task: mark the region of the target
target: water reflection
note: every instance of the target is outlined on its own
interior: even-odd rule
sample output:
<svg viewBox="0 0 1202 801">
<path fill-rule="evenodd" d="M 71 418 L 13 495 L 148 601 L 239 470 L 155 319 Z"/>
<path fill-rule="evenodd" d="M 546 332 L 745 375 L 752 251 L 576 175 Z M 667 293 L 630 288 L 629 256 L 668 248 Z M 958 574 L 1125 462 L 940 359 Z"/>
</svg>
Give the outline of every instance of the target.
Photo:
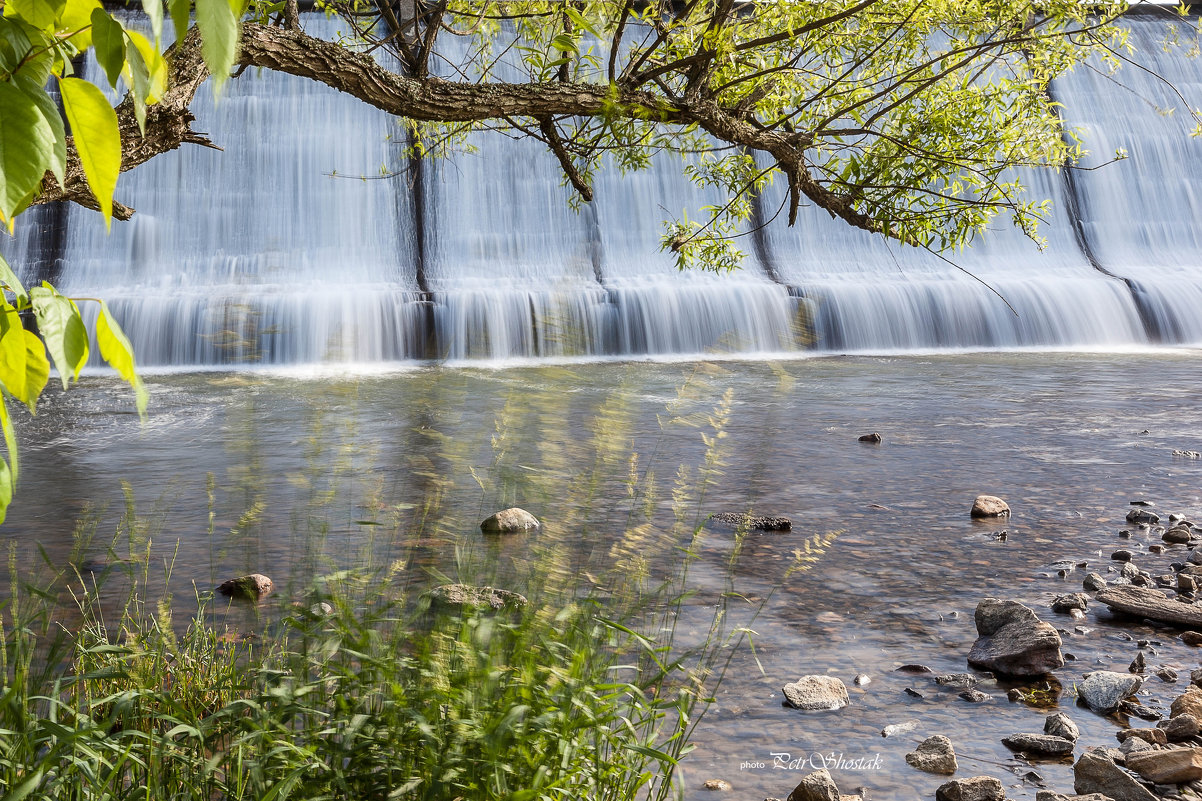
<svg viewBox="0 0 1202 801">
<path fill-rule="evenodd" d="M 589 364 L 499 370 L 428 368 L 390 375 L 304 380 L 256 373 L 152 377 L 152 417 L 140 425 L 123 390 L 100 379 L 48 397 L 37 418 L 22 420 L 23 472 L 18 501 L 0 535 L 15 545 L 20 565 L 36 565 L 40 545 L 53 561 L 97 559 L 114 537 L 136 559 L 153 540 L 152 579 L 163 575 L 162 558 L 174 552 L 173 587 L 182 601 L 232 575 L 264 571 L 279 588 L 271 604 L 288 604 L 322 571 L 413 555 L 406 581 L 421 582 L 427 569 L 454 576 L 465 549 L 515 576 L 544 542 L 555 542 L 561 570 L 622 569 L 654 576 L 657 560 L 710 511 L 747 511 L 792 517 L 792 532 L 750 535 L 734 563 L 734 624 L 753 628 L 755 649 L 737 652 L 683 773 L 688 797 L 704 798 L 703 780 L 725 778 L 741 797 L 786 796 L 800 775 L 773 766 L 773 753 L 880 757 L 881 769 L 835 771 L 844 793 L 866 785 L 877 798 L 931 797 L 941 780 L 905 766 L 903 754 L 931 733 L 951 736 L 965 774 L 1002 777 L 1010 798 L 1034 797 L 1035 787 L 999 740 L 1018 731 L 1040 731 L 1051 690 L 1032 704 L 1007 701 L 1008 685 L 984 680 L 985 703 L 971 705 L 927 676 L 893 671 L 900 664 L 922 663 L 937 673 L 964 672 L 976 601 L 990 595 L 1023 599 L 1061 630 L 1074 658 L 1059 674 L 1059 703 L 1082 727 L 1084 744 L 1113 744 L 1114 724 L 1073 705 L 1073 684 L 1090 668 L 1128 665 L 1141 638 L 1155 641 L 1147 661 L 1187 673 L 1197 658 L 1169 632 L 1116 623 L 1092 608 L 1083 622 L 1047 610 L 1052 595 L 1076 590 L 1088 569 L 1106 572 L 1130 497 L 1148 497 L 1163 511 L 1201 512 L 1202 463 L 1171 458 L 1172 449 L 1202 450 L 1196 353 L 1136 356 L 1021 354 L 709 364 Z M 735 554 L 728 536 L 714 531 L 696 543 L 695 597 L 678 624 L 685 639 L 707 628 Z M 780 686 L 808 673 L 832 673 L 848 683 L 853 705 L 837 713 L 807 714 L 781 707 Z M 546 523 L 543 533 L 486 542 L 476 526 L 488 513 L 514 504 L 529 509 Z M 1002 523 L 972 522 L 967 507 L 980 491 L 1006 497 L 1015 515 Z M 1070 767 L 1042 762 L 1034 768 L 1054 790 L 1071 786 Z M 1185 688 L 1150 680 L 1145 705 L 1165 704 Z M 1141 555 L 1143 568 L 1164 573 L 1183 546 L 1170 546 L 1163 555 Z M 884 726 L 917 719 L 914 730 L 882 739 Z M 72 554 L 80 534 L 95 529 L 90 551 Z M 790 573 L 808 544 L 821 558 Z M 880 446 L 856 442 L 869 430 L 884 434 Z M 1124 548 L 1158 541 L 1135 535 Z M 1059 579 L 1061 558 L 1073 568 Z"/>
</svg>

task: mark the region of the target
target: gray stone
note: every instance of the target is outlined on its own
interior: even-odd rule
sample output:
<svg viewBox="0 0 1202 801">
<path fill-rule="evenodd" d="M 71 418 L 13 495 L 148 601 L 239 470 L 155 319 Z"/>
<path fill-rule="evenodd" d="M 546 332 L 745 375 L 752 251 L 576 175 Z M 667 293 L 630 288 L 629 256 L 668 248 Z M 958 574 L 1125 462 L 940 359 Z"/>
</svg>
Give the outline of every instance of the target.
<svg viewBox="0 0 1202 801">
<path fill-rule="evenodd" d="M 957 767 L 957 763 L 952 744 L 948 738 L 942 735 L 935 735 L 926 739 L 912 752 L 906 754 L 905 759 L 907 763 L 919 770 L 931 773 L 947 775 L 955 774 Z"/>
<path fill-rule="evenodd" d="M 1031 755 L 1050 756 L 1061 756 L 1073 752 L 1074 744 L 1072 740 L 1047 734 L 1025 733 L 1019 733 L 1002 738 L 1002 743 L 1011 749 Z"/>
<path fill-rule="evenodd" d="M 1178 527 L 1166 530 L 1162 536 L 1162 540 L 1167 543 L 1182 544 L 1188 543 L 1191 538 L 1191 536 L 1188 528 L 1183 528 Z"/>
<path fill-rule="evenodd" d="M 1132 776 L 1117 765 L 1106 753 L 1106 749 L 1090 749 L 1083 753 L 1074 765 L 1074 791 L 1079 794 L 1100 793 L 1117 801 L 1156 801 L 1156 797 Z"/>
<path fill-rule="evenodd" d="M 263 574 L 255 573 L 225 581 L 217 587 L 217 592 L 228 597 L 252 601 L 257 601 L 272 592 L 274 587 L 272 580 Z"/>
<path fill-rule="evenodd" d="M 988 700 L 989 696 L 985 693 L 976 689 L 968 689 L 958 694 L 959 697 L 971 703 L 980 703 Z"/>
<path fill-rule="evenodd" d="M 1100 793 L 1091 793 L 1082 795 L 1078 794 L 1063 794 L 1045 790 L 1038 790 L 1036 796 L 1036 801 L 1114 801 L 1114 799 Z"/>
<path fill-rule="evenodd" d="M 527 605 L 527 599 L 520 594 L 512 591 L 486 586 L 478 587 L 462 584 L 450 584 L 432 588 L 428 594 L 433 601 L 450 607 L 489 608 L 496 610 L 504 608 L 519 608 Z"/>
<path fill-rule="evenodd" d="M 800 710 L 833 710 L 842 708 L 850 702 L 847 689 L 843 682 L 836 677 L 821 675 L 803 676 L 795 682 L 785 685 L 783 689 L 787 705 Z"/>
<path fill-rule="evenodd" d="M 1079 738 L 1080 734 L 1079 730 L 1075 723 L 1070 719 L 1068 715 L 1062 712 L 1058 712 L 1048 716 L 1045 720 L 1044 731 L 1047 734 L 1063 738 L 1074 742 Z"/>
<path fill-rule="evenodd" d="M 1012 676 L 1032 676 L 1045 674 L 1063 666 L 1064 661 L 1060 651 L 1061 639 L 1054 627 L 1040 620 L 1032 610 L 1018 602 L 987 598 L 976 607 L 975 620 L 979 637 L 974 643 L 968 656 L 968 664 L 974 668 Z"/>
<path fill-rule="evenodd" d="M 1088 706 L 1095 711 L 1104 712 L 1114 709 L 1125 699 L 1137 692 L 1142 685 L 1142 678 L 1138 676 L 1108 671 L 1095 671 L 1087 676 L 1077 687 L 1078 697 Z"/>
<path fill-rule="evenodd" d="M 970 513 L 972 518 L 992 518 L 1010 516 L 1011 510 L 1005 501 L 995 496 L 987 495 L 980 495 L 975 499 Z"/>
<path fill-rule="evenodd" d="M 789 795 L 787 801 L 840 801 L 840 794 L 837 786 L 829 773 L 826 769 L 821 769 L 804 777 Z"/>
<path fill-rule="evenodd" d="M 723 792 L 732 790 L 732 787 L 730 783 L 721 779 L 711 779 L 704 782 L 702 786 L 704 790 L 715 791 L 721 791 Z"/>
<path fill-rule="evenodd" d="M 940 786 L 936 791 L 936 801 L 1003 801 L 1005 797 L 1003 787 L 999 780 L 993 777 L 982 776 L 969 778 L 952 780 Z"/>
<path fill-rule="evenodd" d="M 900 723 L 887 725 L 881 730 L 881 736 L 886 738 L 912 731 L 918 727 L 919 721 L 915 720 L 911 720 Z"/>
<path fill-rule="evenodd" d="M 485 533 L 515 533 L 540 529 L 540 523 L 536 517 L 523 509 L 514 507 L 494 513 L 479 524 L 481 529 Z"/>
<path fill-rule="evenodd" d="M 936 676 L 934 680 L 938 685 L 959 689 L 970 689 L 974 687 L 978 684 L 978 679 L 970 673 L 956 673 Z"/>
<path fill-rule="evenodd" d="M 1108 585 L 1105 579 L 1098 572 L 1091 572 L 1084 577 L 1083 584 L 1083 589 L 1095 592 L 1106 588 Z"/>
<path fill-rule="evenodd" d="M 1052 610 L 1056 612 L 1065 613 L 1075 610 L 1087 610 L 1088 595 L 1084 593 L 1073 593 L 1056 597 L 1051 604 Z"/>
<path fill-rule="evenodd" d="M 1165 731 L 1159 728 L 1134 728 L 1117 731 L 1116 736 L 1119 741 L 1125 743 L 1132 740 L 1140 740 L 1155 745 L 1163 745 L 1167 744 L 1167 737 Z"/>
<path fill-rule="evenodd" d="M 1157 515 L 1144 509 L 1134 508 L 1129 511 L 1126 516 L 1126 522 L 1134 524 L 1140 523 L 1153 524 L 1159 523 L 1160 517 Z"/>
<path fill-rule="evenodd" d="M 1125 756 L 1135 752 L 1154 750 L 1158 747 L 1146 740 L 1136 737 L 1131 737 L 1121 743 L 1119 749 Z"/>
</svg>

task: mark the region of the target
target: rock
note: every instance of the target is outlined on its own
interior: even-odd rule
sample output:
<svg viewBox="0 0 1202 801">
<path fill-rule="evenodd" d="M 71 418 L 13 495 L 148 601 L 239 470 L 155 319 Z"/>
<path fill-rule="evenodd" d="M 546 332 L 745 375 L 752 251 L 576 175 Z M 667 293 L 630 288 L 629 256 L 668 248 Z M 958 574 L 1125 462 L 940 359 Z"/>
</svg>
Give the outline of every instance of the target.
<svg viewBox="0 0 1202 801">
<path fill-rule="evenodd" d="M 840 801 L 840 794 L 836 784 L 826 769 L 821 769 L 804 777 L 789 795 L 787 801 Z"/>
<path fill-rule="evenodd" d="M 904 693 L 911 697 L 921 699 L 925 697 L 922 693 L 917 690 L 913 688 L 908 687 L 904 689 Z"/>
<path fill-rule="evenodd" d="M 854 676 L 853 683 L 857 686 L 866 686 L 871 682 L 871 678 L 866 674 L 861 673 Z"/>
<path fill-rule="evenodd" d="M 1032 610 L 1018 602 L 987 598 L 978 605 L 974 616 L 979 637 L 973 645 L 968 656 L 968 664 L 974 668 L 1012 676 L 1030 676 L 1041 675 L 1063 666 L 1064 662 L 1060 651 L 1061 639 L 1054 627 L 1040 620 Z"/>
<path fill-rule="evenodd" d="M 1068 795 L 1045 790 L 1038 790 L 1036 796 L 1036 801 L 1114 801 L 1114 799 L 1100 793 L 1091 793 L 1082 795 L 1078 794 Z"/>
<path fill-rule="evenodd" d="M 1197 735 L 1200 729 L 1198 719 L 1192 714 L 1184 712 L 1171 718 L 1163 724 L 1163 730 L 1168 741 L 1173 742 L 1179 742 L 1191 739 Z"/>
<path fill-rule="evenodd" d="M 1195 647 L 1202 646 L 1202 633 L 1194 631 L 1186 631 L 1181 634 L 1180 638 L 1184 644 Z"/>
<path fill-rule="evenodd" d="M 975 498 L 970 514 L 974 518 L 993 518 L 1011 515 L 1011 510 L 1005 501 L 995 496 L 987 495 L 980 495 Z"/>
<path fill-rule="evenodd" d="M 1173 683 L 1177 682 L 1179 677 L 1176 671 L 1166 666 L 1162 666 L 1156 670 L 1154 675 L 1161 680 L 1167 683 Z"/>
<path fill-rule="evenodd" d="M 270 578 L 262 574 L 256 573 L 228 580 L 217 587 L 217 593 L 230 597 L 245 600 L 256 601 L 272 592 L 274 585 Z"/>
<path fill-rule="evenodd" d="M 527 605 L 527 599 L 520 594 L 512 591 L 486 586 L 478 587 L 462 584 L 450 584 L 433 588 L 427 593 L 433 601 L 450 607 L 473 608 L 490 608 L 496 610 L 504 608 L 519 608 Z"/>
<path fill-rule="evenodd" d="M 874 432 L 869 434 L 863 435 L 858 438 L 858 441 L 863 442 L 877 444 L 882 443 L 882 436 L 878 433 Z"/>
<path fill-rule="evenodd" d="M 711 779 L 703 783 L 703 789 L 713 791 L 729 791 L 733 788 L 730 783 L 721 779 Z"/>
<path fill-rule="evenodd" d="M 957 689 L 970 689 L 974 687 L 978 684 L 978 679 L 970 673 L 956 673 L 936 676 L 934 680 L 938 685 L 945 686 Z"/>
<path fill-rule="evenodd" d="M 931 668 L 924 665 L 916 664 L 904 664 L 894 669 L 894 672 L 919 673 L 931 673 L 935 672 Z"/>
<path fill-rule="evenodd" d="M 1112 561 L 1119 561 L 1128 562 L 1132 559 L 1134 555 L 1132 551 L 1125 549 L 1120 549 L 1113 552 L 1110 557 Z"/>
<path fill-rule="evenodd" d="M 1045 720 L 1044 731 L 1047 734 L 1063 738 L 1074 742 L 1079 738 L 1080 734 L 1079 730 L 1075 723 L 1070 719 L 1068 715 L 1062 712 L 1058 712 L 1048 716 Z"/>
<path fill-rule="evenodd" d="M 1145 752 L 1128 755 L 1125 766 L 1155 784 L 1178 784 L 1202 778 L 1202 748 L 1176 748 L 1174 749 Z"/>
<path fill-rule="evenodd" d="M 976 689 L 969 689 L 958 694 L 959 697 L 971 703 L 980 703 L 988 700 L 989 696 L 985 693 Z"/>
<path fill-rule="evenodd" d="M 1167 735 L 1162 729 L 1156 728 L 1135 728 L 1121 730 L 1116 733 L 1117 739 L 1121 742 L 1127 742 L 1128 740 L 1137 739 L 1155 745 L 1167 745 Z"/>
<path fill-rule="evenodd" d="M 1072 740 L 1047 734 L 1019 733 L 1002 738 L 1002 743 L 1012 750 L 1023 752 L 1029 755 L 1052 756 L 1061 756 L 1073 752 L 1074 744 Z"/>
<path fill-rule="evenodd" d="M 1202 688 L 1192 684 L 1185 692 L 1171 703 L 1170 710 L 1170 716 L 1175 718 L 1180 715 L 1189 714 L 1197 720 L 1202 720 Z"/>
<path fill-rule="evenodd" d="M 1146 740 L 1136 737 L 1131 737 L 1122 742 L 1119 749 L 1124 756 L 1142 751 L 1155 750 L 1158 748 Z"/>
<path fill-rule="evenodd" d="M 1083 588 L 1088 591 L 1099 591 L 1104 589 L 1108 586 L 1106 580 L 1099 574 L 1095 572 L 1091 572 L 1084 577 L 1083 584 Z"/>
<path fill-rule="evenodd" d="M 1182 544 L 1188 543 L 1191 538 L 1189 530 L 1181 528 L 1173 528 L 1164 532 L 1162 539 L 1165 543 Z"/>
<path fill-rule="evenodd" d="M 1191 670 L 1190 677 L 1190 684 L 1195 685 L 1202 686 L 1202 668 Z M 1202 718 L 1198 719 L 1202 721 Z"/>
<path fill-rule="evenodd" d="M 896 724 L 888 725 L 882 729 L 881 733 L 882 737 L 888 737 L 897 735 L 912 731 L 918 727 L 919 721 L 915 720 L 911 720 Z"/>
<path fill-rule="evenodd" d="M 1142 652 L 1138 652 L 1127 670 L 1132 673 L 1141 674 L 1146 670 L 1146 658 Z"/>
<path fill-rule="evenodd" d="M 1001 801 L 1005 798 L 1002 784 L 997 778 L 981 776 L 969 778 L 952 780 L 937 788 L 935 797 L 937 801 Z"/>
<path fill-rule="evenodd" d="M 1120 578 L 1132 581 L 1141 574 L 1139 569 L 1133 562 L 1127 561 L 1122 564 L 1119 572 Z M 1123 553 L 1130 555 L 1130 551 L 1123 551 Z"/>
<path fill-rule="evenodd" d="M 906 754 L 905 759 L 907 763 L 919 770 L 931 773 L 947 775 L 955 774 L 957 767 L 957 763 L 951 741 L 943 735 L 934 735 L 925 740 L 912 752 Z"/>
<path fill-rule="evenodd" d="M 836 677 L 821 675 L 803 676 L 795 682 L 785 685 L 783 689 L 787 705 L 800 710 L 833 710 L 842 708 L 850 702 L 847 689 L 843 682 Z"/>
<path fill-rule="evenodd" d="M 1133 508 L 1127 514 L 1125 518 L 1128 523 L 1136 524 L 1140 523 L 1153 524 L 1158 523 L 1160 519 L 1158 515 L 1142 508 Z"/>
<path fill-rule="evenodd" d="M 1098 592 L 1096 600 L 1116 611 L 1182 627 L 1193 627 L 1202 626 L 1202 606 L 1196 606 L 1167 598 L 1163 592 L 1150 588 L 1119 586 L 1106 589 Z"/>
<path fill-rule="evenodd" d="M 515 507 L 494 513 L 479 524 L 483 533 L 498 534 L 515 533 L 540 529 L 540 523 L 536 517 L 523 509 Z"/>
<path fill-rule="evenodd" d="M 1118 710 L 1119 713 L 1138 717 L 1145 720 L 1153 721 L 1160 720 L 1163 716 L 1160 712 L 1131 700 L 1125 700 L 1120 703 Z"/>
<path fill-rule="evenodd" d="M 1142 684 L 1142 678 L 1134 675 L 1107 671 L 1096 671 L 1088 675 L 1077 687 L 1078 697 L 1090 708 L 1099 712 L 1106 712 L 1116 708 L 1124 700 L 1139 690 Z"/>
<path fill-rule="evenodd" d="M 1074 765 L 1074 791 L 1079 794 L 1100 793 L 1117 801 L 1157 801 L 1155 796 L 1134 778 L 1108 758 L 1104 749 L 1090 749 L 1083 753 Z"/>
<path fill-rule="evenodd" d="M 764 531 L 791 531 L 791 520 L 786 517 L 756 516 L 739 513 L 720 512 L 711 515 L 710 522 L 735 529 L 740 529 Z"/>
<path fill-rule="evenodd" d="M 1071 612 L 1073 610 L 1086 610 L 1089 596 L 1082 592 L 1062 595 L 1057 597 L 1052 601 L 1051 606 L 1052 610 L 1056 612 L 1063 613 Z"/>
</svg>

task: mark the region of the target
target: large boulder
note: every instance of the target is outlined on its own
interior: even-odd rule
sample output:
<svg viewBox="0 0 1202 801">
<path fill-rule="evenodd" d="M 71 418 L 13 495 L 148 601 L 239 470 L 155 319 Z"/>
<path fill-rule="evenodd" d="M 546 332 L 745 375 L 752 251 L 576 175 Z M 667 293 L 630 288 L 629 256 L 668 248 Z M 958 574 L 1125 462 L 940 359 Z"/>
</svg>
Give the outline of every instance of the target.
<svg viewBox="0 0 1202 801">
<path fill-rule="evenodd" d="M 1078 697 L 1090 708 L 1098 712 L 1107 712 L 1118 707 L 1121 702 L 1136 693 L 1142 685 L 1142 678 L 1132 674 L 1107 671 L 1094 671 L 1086 676 L 1077 687 Z"/>
<path fill-rule="evenodd" d="M 849 695 L 845 684 L 836 677 L 821 675 L 803 676 L 795 682 L 784 685 L 783 690 L 787 705 L 801 710 L 833 710 L 842 708 L 849 703 Z"/>
<path fill-rule="evenodd" d="M 1018 602 L 987 598 L 978 605 L 975 614 L 976 627 L 979 635 L 967 656 L 970 667 L 1010 676 L 1034 676 L 1046 674 L 1063 666 L 1064 662 L 1060 649 L 1062 641 L 1055 628 L 1039 619 L 1034 611 Z"/>
<path fill-rule="evenodd" d="M 912 752 L 906 754 L 905 759 L 907 763 L 919 770 L 931 773 L 949 775 L 954 774 L 957 769 L 957 763 L 952 743 L 945 735 L 934 735 L 925 740 Z"/>
<path fill-rule="evenodd" d="M 494 513 L 479 524 L 481 529 L 485 533 L 503 534 L 508 533 L 516 533 L 539 529 L 541 524 L 534 515 L 520 508 L 514 507 Z"/>
<path fill-rule="evenodd" d="M 431 600 L 442 605 L 450 607 L 490 609 L 497 610 L 504 608 L 519 608 L 527 605 L 527 599 L 519 593 L 508 590 L 485 586 L 478 587 L 464 584 L 449 584 L 436 587 L 428 591 Z"/>
<path fill-rule="evenodd" d="M 974 518 L 981 519 L 1011 516 L 1011 510 L 1005 501 L 995 496 L 987 495 L 980 495 L 975 498 L 970 514 Z"/>
</svg>

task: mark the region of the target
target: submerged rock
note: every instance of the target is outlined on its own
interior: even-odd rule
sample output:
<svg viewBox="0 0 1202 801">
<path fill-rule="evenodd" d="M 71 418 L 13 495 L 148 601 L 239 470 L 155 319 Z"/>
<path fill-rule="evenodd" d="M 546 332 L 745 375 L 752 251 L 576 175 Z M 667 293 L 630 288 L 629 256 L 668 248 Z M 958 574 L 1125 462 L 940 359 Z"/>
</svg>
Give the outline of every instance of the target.
<svg viewBox="0 0 1202 801">
<path fill-rule="evenodd" d="M 538 519 L 530 513 L 520 508 L 514 507 L 494 513 L 479 524 L 481 529 L 485 533 L 515 533 L 539 529 L 541 525 Z"/>
<path fill-rule="evenodd" d="M 800 710 L 837 710 L 849 704 L 849 695 L 846 687 L 842 681 L 836 677 L 821 675 L 803 676 L 795 682 L 784 685 L 783 690 L 787 705 Z"/>
<path fill-rule="evenodd" d="M 713 791 L 723 791 L 723 792 L 732 790 L 732 787 L 730 783 L 721 779 L 711 779 L 703 783 L 703 789 Z"/>
<path fill-rule="evenodd" d="M 945 735 L 934 735 L 921 742 L 915 750 L 905 755 L 906 762 L 917 769 L 926 772 L 947 775 L 955 774 L 957 767 L 957 763 L 952 743 Z"/>
<path fill-rule="evenodd" d="M 519 608 L 527 605 L 527 599 L 522 595 L 512 591 L 486 586 L 477 587 L 463 584 L 450 584 L 432 588 L 428 594 L 432 600 L 443 605 L 457 607 L 502 609 L 507 607 L 512 608 Z"/>
<path fill-rule="evenodd" d="M 882 442 L 882 436 L 878 433 L 874 432 L 869 434 L 863 435 L 858 438 L 858 441 L 867 443 L 878 444 Z"/>
<path fill-rule="evenodd" d="M 1031 609 L 1018 602 L 987 598 L 978 605 L 975 614 L 976 627 L 980 636 L 974 643 L 968 656 L 968 664 L 974 668 L 1012 676 L 1034 676 L 1048 673 L 1063 666 L 1064 661 L 1060 651 L 1062 641 L 1055 628 L 1039 619 Z"/>
<path fill-rule="evenodd" d="M 272 580 L 263 574 L 255 573 L 225 581 L 217 587 L 217 592 L 225 596 L 245 600 L 256 601 L 270 594 L 274 588 Z"/>
<path fill-rule="evenodd" d="M 970 512 L 971 517 L 980 519 L 985 518 L 1008 517 L 1011 513 L 1010 508 L 1006 502 L 1000 498 L 990 495 L 978 495 L 975 500 Z"/>
<path fill-rule="evenodd" d="M 1126 515 L 1126 522 L 1136 524 L 1140 523 L 1153 524 L 1158 523 L 1160 519 L 1158 515 L 1142 508 L 1133 508 Z"/>
<path fill-rule="evenodd" d="M 755 516 L 739 513 L 722 512 L 711 515 L 710 522 L 736 529 L 745 528 L 749 530 L 770 531 L 791 531 L 791 522 L 789 518 L 778 516 Z"/>
</svg>

